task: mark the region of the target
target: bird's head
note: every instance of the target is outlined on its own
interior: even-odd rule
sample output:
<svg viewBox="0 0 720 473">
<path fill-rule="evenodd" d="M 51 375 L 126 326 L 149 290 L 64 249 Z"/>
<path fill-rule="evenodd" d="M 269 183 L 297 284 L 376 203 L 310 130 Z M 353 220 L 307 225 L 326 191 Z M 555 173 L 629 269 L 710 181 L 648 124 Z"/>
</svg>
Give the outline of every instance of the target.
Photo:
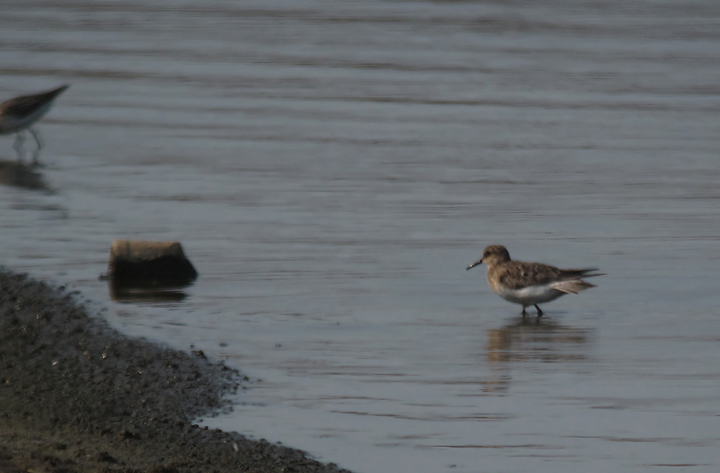
<svg viewBox="0 0 720 473">
<path fill-rule="evenodd" d="M 482 258 L 466 268 L 468 270 L 483 263 L 490 267 L 506 262 L 511 260 L 508 250 L 504 246 L 498 245 L 490 245 L 484 249 Z"/>
</svg>

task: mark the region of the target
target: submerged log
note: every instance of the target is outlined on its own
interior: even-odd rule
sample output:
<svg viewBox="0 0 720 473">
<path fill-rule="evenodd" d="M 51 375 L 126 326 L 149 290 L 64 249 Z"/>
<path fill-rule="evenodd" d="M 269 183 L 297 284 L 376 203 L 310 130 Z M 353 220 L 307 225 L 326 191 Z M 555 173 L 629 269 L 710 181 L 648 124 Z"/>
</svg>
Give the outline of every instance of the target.
<svg viewBox="0 0 720 473">
<path fill-rule="evenodd" d="M 181 245 L 177 242 L 162 242 L 117 240 L 112 243 L 110 258 L 108 276 L 111 280 L 117 283 L 148 285 L 183 284 L 188 284 L 197 278 L 198 273 L 183 252 Z"/>
</svg>

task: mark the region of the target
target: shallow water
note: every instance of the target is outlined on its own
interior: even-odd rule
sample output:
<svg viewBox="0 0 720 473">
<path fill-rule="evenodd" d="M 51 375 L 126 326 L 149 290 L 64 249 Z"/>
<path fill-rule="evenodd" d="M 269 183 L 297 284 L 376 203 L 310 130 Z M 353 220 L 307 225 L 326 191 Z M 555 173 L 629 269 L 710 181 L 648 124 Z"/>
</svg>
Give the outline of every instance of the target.
<svg viewBox="0 0 720 473">
<path fill-rule="evenodd" d="M 240 368 L 253 380 L 233 415 L 205 420 L 206 424 L 283 442 L 358 472 L 656 471 L 660 465 L 715 472 L 720 464 L 720 367 L 719 363 L 720 151 L 720 5 L 713 1 L 667 2 L 320 2 L 215 2 L 181 7 L 169 1 L 82 2 L 4 1 L 0 6 L 0 91 L 2 98 L 71 83 L 39 127 L 46 141 L 37 175 L 13 173 L 12 137 L 0 137 L 0 264 L 79 289 L 118 329 L 185 349 L 193 345 Z M 490 242 L 506 244 L 514 258 L 575 267 L 597 266 L 609 274 L 594 281 L 600 287 L 544 305 L 545 319 L 519 319 L 519 309 L 491 293 L 481 268 L 464 271 Z M 104 272 L 112 239 L 180 240 L 201 275 L 196 284 L 165 302 L 114 302 L 98 275 Z"/>
</svg>

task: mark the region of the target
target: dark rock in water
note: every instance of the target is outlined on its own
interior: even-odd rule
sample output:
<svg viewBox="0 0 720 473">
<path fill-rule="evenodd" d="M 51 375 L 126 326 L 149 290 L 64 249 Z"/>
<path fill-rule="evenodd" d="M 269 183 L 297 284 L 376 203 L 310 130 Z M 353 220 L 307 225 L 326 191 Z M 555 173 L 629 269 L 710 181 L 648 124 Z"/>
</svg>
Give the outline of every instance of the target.
<svg viewBox="0 0 720 473">
<path fill-rule="evenodd" d="M 187 258 L 179 242 L 157 242 L 143 241 L 117 240 L 112 243 L 108 275 L 112 281 L 120 285 L 138 285 L 142 286 L 163 285 L 179 285 L 188 284 L 196 279 L 199 274 Z"/>
</svg>

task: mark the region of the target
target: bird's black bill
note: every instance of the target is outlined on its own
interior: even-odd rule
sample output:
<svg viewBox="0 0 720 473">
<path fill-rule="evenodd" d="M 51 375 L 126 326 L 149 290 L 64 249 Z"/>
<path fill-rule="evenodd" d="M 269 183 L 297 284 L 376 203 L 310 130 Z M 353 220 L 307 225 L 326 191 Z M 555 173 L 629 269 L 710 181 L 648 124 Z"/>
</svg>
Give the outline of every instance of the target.
<svg viewBox="0 0 720 473">
<path fill-rule="evenodd" d="M 482 258 L 466 268 L 466 270 L 469 270 L 473 268 L 478 265 L 482 264 Z"/>
</svg>

